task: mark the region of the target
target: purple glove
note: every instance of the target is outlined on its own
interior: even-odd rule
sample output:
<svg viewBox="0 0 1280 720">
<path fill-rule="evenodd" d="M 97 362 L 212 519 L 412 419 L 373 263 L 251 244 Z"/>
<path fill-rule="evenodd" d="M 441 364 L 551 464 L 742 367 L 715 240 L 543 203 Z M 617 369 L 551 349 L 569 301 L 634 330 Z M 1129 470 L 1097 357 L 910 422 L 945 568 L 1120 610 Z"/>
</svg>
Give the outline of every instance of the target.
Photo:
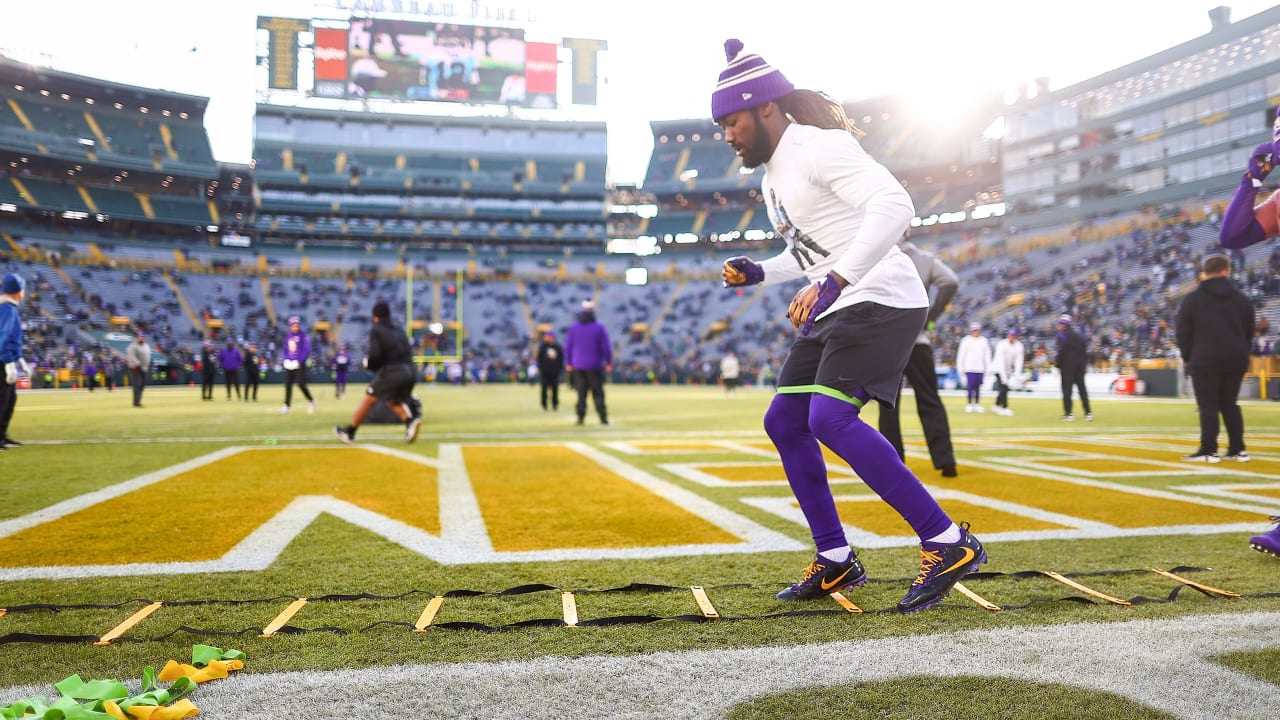
<svg viewBox="0 0 1280 720">
<path fill-rule="evenodd" d="M 1261 143 L 1252 151 L 1248 163 L 1248 169 L 1242 178 L 1239 187 L 1230 202 L 1224 215 L 1220 229 L 1219 242 L 1222 247 L 1230 249 L 1239 249 L 1266 241 L 1266 233 L 1257 220 L 1254 208 L 1262 182 L 1273 168 L 1276 156 L 1274 143 Z M 1280 114 L 1276 124 L 1280 127 Z"/>
<path fill-rule="evenodd" d="M 725 288 L 760 284 L 764 279 L 764 271 L 761 265 L 744 256 L 739 256 L 728 259 L 724 264 L 722 273 Z"/>
<path fill-rule="evenodd" d="M 1250 178 L 1254 187 L 1259 187 L 1273 169 L 1275 156 L 1274 141 L 1260 144 L 1255 148 L 1248 161 L 1248 168 L 1246 176 Z"/>
<path fill-rule="evenodd" d="M 817 318 L 834 304 L 847 284 L 839 276 L 829 272 L 825 277 L 799 291 L 789 307 L 787 315 L 795 327 L 799 328 L 801 336 L 808 336 Z"/>
</svg>

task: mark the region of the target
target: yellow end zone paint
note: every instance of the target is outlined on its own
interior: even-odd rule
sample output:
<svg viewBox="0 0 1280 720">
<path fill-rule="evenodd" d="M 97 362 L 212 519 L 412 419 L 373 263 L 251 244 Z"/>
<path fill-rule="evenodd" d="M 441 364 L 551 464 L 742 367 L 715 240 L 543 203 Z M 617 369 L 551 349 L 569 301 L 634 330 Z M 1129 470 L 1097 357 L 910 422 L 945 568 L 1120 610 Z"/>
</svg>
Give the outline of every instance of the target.
<svg viewBox="0 0 1280 720">
<path fill-rule="evenodd" d="M 788 483 L 781 463 L 767 463 L 730 465 L 698 464 L 697 469 L 709 475 L 728 482 L 776 482 L 784 485 Z M 829 478 L 834 481 L 853 481 L 856 477 L 842 461 L 837 460 L 837 464 L 828 466 Z"/>
<path fill-rule="evenodd" d="M 1121 473 L 1137 473 L 1155 471 L 1168 472 L 1171 468 L 1154 465 L 1150 462 L 1145 462 L 1114 458 L 1082 458 L 1078 459 L 1066 457 L 1060 458 L 1054 457 L 1050 463 L 1053 467 L 1071 471 L 1102 474 Z"/>
<path fill-rule="evenodd" d="M 721 453 L 732 452 L 720 445 L 703 442 L 690 442 L 686 443 L 670 442 L 630 441 L 629 445 L 638 451 L 646 453 Z"/>
<path fill-rule="evenodd" d="M 738 538 L 699 517 L 608 470 L 579 453 L 562 446 L 527 446 L 463 447 L 466 468 L 495 551 L 524 551 L 569 548 L 618 548 L 741 542 Z"/>
<path fill-rule="evenodd" d="M 737 443 L 741 446 L 765 451 L 776 454 L 777 450 L 772 441 L 752 441 Z M 846 462 L 824 445 L 820 445 L 824 458 L 829 465 L 836 465 L 844 467 L 849 467 Z"/>
<path fill-rule="evenodd" d="M 1257 522 L 1257 514 L 1209 506 L 1190 501 L 1186 502 L 1094 486 L 1090 487 L 1012 472 L 964 465 L 961 461 L 959 478 L 939 478 L 925 482 L 981 496 L 1006 501 L 1077 518 L 1128 528 L 1180 525 Z"/>
<path fill-rule="evenodd" d="M 698 469 L 711 476 L 730 482 L 764 482 L 771 481 L 783 484 L 787 482 L 781 463 L 761 463 L 757 465 L 698 465 Z"/>
<path fill-rule="evenodd" d="M 987 533 L 1061 529 L 1065 526 L 1005 512 L 957 500 L 943 499 L 939 503 L 947 513 L 958 522 L 962 521 L 970 523 L 976 534 Z M 913 535 L 910 528 L 898 513 L 875 496 L 862 500 L 838 500 L 836 506 L 841 518 L 846 524 L 883 537 L 904 537 Z"/>
<path fill-rule="evenodd" d="M 46 565 L 103 564 L 214 560 L 222 556 L 296 498 L 305 495 L 330 496 L 438 535 L 439 509 L 435 469 L 379 453 L 347 448 L 321 449 L 260 449 L 248 450 L 0 539 L 0 568 Z"/>
<path fill-rule="evenodd" d="M 1260 487 L 1258 488 L 1237 488 L 1234 492 L 1267 497 L 1280 498 L 1280 488 L 1270 487 Z"/>
<path fill-rule="evenodd" d="M 1060 450 L 1092 455 L 1115 455 L 1117 460 L 1132 459 L 1139 459 L 1169 462 L 1178 462 L 1183 452 L 1176 450 L 1154 449 L 1096 443 L 1039 439 L 1013 441 L 1018 445 L 1055 450 Z M 1189 452 L 1194 443 L 1187 448 Z"/>
</svg>

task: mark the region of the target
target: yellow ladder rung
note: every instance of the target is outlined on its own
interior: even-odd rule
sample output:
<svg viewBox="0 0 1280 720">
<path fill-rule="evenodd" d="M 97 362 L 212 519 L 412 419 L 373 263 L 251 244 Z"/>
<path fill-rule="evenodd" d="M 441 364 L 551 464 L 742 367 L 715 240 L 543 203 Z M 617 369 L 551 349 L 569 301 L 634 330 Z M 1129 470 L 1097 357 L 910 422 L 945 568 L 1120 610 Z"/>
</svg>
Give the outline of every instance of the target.
<svg viewBox="0 0 1280 720">
<path fill-rule="evenodd" d="M 1112 597 L 1101 592 L 1094 590 L 1067 578 L 1058 573 L 1051 571 L 1042 571 L 1043 574 L 1058 582 L 1090 595 L 1104 600 L 1112 604 L 1123 606 L 1128 606 L 1132 604 L 1128 601 Z"/>
<path fill-rule="evenodd" d="M 562 592 L 561 596 L 564 621 L 567 627 L 575 627 L 578 623 L 578 615 L 575 597 L 572 592 Z"/>
<path fill-rule="evenodd" d="M 1168 571 L 1154 568 L 1148 568 L 1153 572 L 1176 581 L 1180 583 L 1211 594 L 1223 597 L 1236 598 L 1241 597 L 1240 593 L 1232 591 L 1216 588 L 1202 584 L 1180 576 Z M 4 612 L 0 610 L 0 616 Z"/>
<path fill-rule="evenodd" d="M 262 632 L 260 636 L 265 638 L 271 637 L 283 627 L 301 608 L 307 604 L 308 600 L 304 598 L 299 598 L 293 602 L 280 613 Z"/>
<path fill-rule="evenodd" d="M 433 621 L 445 599 L 445 597 L 436 595 L 430 600 L 424 609 L 414 627 L 414 632 L 425 632 Z"/>
<path fill-rule="evenodd" d="M 704 590 L 702 586 L 691 586 L 691 590 L 702 614 L 704 618 L 713 619 L 719 618 L 719 614 L 713 606 Z"/>
<path fill-rule="evenodd" d="M 839 592 L 833 592 L 830 596 L 833 600 L 844 608 L 848 613 L 860 614 L 863 612 L 861 609 L 846 598 Z"/>
<path fill-rule="evenodd" d="M 998 611 L 1002 610 L 999 606 L 992 603 L 970 590 L 961 583 L 957 582 L 953 588 L 983 608 L 990 611 Z"/>
<path fill-rule="evenodd" d="M 157 601 L 149 604 L 136 612 L 100 638 L 99 640 L 93 643 L 96 646 L 102 646 L 109 645 L 113 640 L 117 639 L 138 623 L 152 614 L 162 606 L 163 602 Z"/>
</svg>

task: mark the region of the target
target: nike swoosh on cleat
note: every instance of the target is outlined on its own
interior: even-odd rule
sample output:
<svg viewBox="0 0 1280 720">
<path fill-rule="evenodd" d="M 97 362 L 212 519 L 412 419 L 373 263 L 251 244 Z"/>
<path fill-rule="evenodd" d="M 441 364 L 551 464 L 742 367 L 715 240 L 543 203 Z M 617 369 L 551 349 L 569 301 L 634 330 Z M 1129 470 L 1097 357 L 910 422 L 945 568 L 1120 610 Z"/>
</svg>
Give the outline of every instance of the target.
<svg viewBox="0 0 1280 720">
<path fill-rule="evenodd" d="M 964 546 L 965 557 L 955 563 L 951 566 L 939 573 L 940 575 L 948 573 L 958 568 L 967 564 L 975 558 L 975 552 L 970 548 Z"/>
<path fill-rule="evenodd" d="M 852 565 L 834 580 L 829 583 L 825 580 L 820 581 L 820 586 L 822 590 L 830 590 L 837 586 L 849 573 L 852 569 Z"/>
</svg>

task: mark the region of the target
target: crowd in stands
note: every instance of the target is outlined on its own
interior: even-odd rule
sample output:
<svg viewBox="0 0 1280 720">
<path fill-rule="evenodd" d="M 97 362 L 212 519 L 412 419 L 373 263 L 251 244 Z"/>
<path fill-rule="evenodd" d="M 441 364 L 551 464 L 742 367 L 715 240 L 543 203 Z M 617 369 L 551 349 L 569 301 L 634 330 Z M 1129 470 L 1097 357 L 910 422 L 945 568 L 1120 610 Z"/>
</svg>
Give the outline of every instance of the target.
<svg viewBox="0 0 1280 720">
<path fill-rule="evenodd" d="M 599 258 L 578 257 L 573 279 L 552 280 L 548 274 L 495 273 L 487 267 L 459 288 L 447 280 L 416 280 L 412 295 L 416 353 L 455 356 L 454 327 L 465 335 L 459 361 L 428 369 L 428 378 L 442 382 L 533 381 L 535 340 L 548 328 L 562 337 L 581 301 L 593 299 L 617 346 L 612 382 L 716 383 L 720 359 L 731 352 L 741 359 L 743 384 L 770 382 L 795 333 L 784 313 L 798 285 L 725 290 L 715 278 L 722 256 L 710 253 L 685 255 L 670 264 L 677 272 L 638 287 L 589 275 Z M 201 342 L 231 337 L 243 346 L 255 343 L 267 369 L 277 366 L 286 317 L 300 314 L 313 335 L 312 372 L 328 370 L 340 345 L 361 358 L 373 302 L 388 300 L 404 323 L 405 279 L 370 273 L 350 273 L 345 278 L 192 272 L 178 268 L 124 269 L 87 263 L 73 265 L 0 255 L 0 270 L 20 273 L 29 280 L 28 345 L 38 368 L 81 373 L 88 365 L 102 371 L 102 381 L 119 383 L 124 374 L 118 348 L 89 331 L 145 331 L 158 356 L 168 359 L 172 382 L 186 382 L 198 373 Z M 1193 286 L 1200 257 L 1216 246 L 1216 217 L 1205 220 L 1134 229 L 1126 235 L 1099 242 L 1075 242 L 1014 254 L 987 253 L 950 260 L 960 276 L 960 289 L 935 331 L 936 361 L 948 366 L 970 322 L 982 322 L 985 336 L 995 339 L 1014 327 L 1022 334 L 1028 368 L 1037 373 L 1050 365 L 1055 341 L 1054 317 L 1068 313 L 1088 340 L 1092 368 L 1118 372 L 1145 358 L 1175 358 L 1174 325 L 1179 298 Z M 1235 252 L 1235 280 L 1255 302 L 1260 318 L 1255 354 L 1270 354 L 1279 349 L 1272 328 L 1280 312 L 1280 249 L 1274 242 Z M 429 321 L 449 329 L 427 331 Z"/>
</svg>

